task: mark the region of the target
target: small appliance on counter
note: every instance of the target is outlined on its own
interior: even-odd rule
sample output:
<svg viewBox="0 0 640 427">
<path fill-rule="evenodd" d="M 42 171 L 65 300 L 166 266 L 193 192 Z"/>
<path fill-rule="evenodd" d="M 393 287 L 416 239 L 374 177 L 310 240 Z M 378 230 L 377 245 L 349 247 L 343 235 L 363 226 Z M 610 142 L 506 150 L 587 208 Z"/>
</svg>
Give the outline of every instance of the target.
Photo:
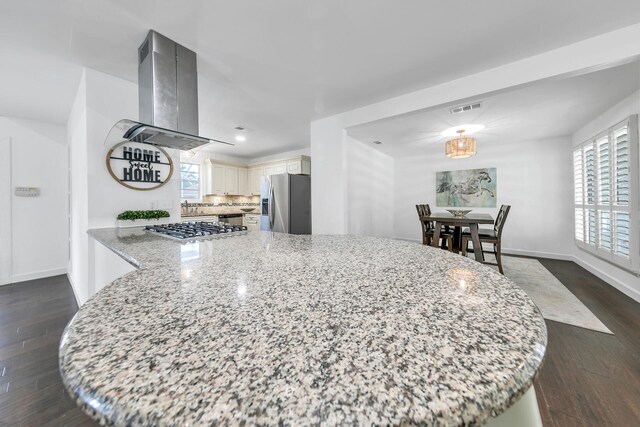
<svg viewBox="0 0 640 427">
<path fill-rule="evenodd" d="M 311 195 L 310 176 L 304 175 L 294 175 L 286 173 L 261 178 L 261 207 L 260 230 L 294 234 L 311 234 Z"/>
</svg>

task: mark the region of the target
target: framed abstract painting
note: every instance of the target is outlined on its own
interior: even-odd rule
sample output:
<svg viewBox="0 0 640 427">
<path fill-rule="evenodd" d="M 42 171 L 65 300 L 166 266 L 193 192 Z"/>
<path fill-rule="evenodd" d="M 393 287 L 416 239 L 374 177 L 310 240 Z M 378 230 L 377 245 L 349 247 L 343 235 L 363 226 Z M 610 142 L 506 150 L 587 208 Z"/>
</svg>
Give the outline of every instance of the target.
<svg viewBox="0 0 640 427">
<path fill-rule="evenodd" d="M 496 207 L 497 203 L 497 172 L 496 168 L 483 168 L 481 169 L 476 169 L 436 172 L 436 205 L 440 207 Z"/>
</svg>

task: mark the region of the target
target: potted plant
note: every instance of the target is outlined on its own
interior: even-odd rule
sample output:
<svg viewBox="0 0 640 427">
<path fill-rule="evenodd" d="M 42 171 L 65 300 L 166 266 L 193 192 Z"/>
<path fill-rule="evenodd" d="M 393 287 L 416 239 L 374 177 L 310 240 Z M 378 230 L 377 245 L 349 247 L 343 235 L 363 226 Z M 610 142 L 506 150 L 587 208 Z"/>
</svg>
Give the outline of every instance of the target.
<svg viewBox="0 0 640 427">
<path fill-rule="evenodd" d="M 137 211 L 124 211 L 117 216 L 118 223 L 118 227 L 133 227 L 144 226 L 152 224 L 157 224 L 161 218 L 169 218 L 170 216 L 169 212 L 162 210 L 141 210 Z"/>
</svg>

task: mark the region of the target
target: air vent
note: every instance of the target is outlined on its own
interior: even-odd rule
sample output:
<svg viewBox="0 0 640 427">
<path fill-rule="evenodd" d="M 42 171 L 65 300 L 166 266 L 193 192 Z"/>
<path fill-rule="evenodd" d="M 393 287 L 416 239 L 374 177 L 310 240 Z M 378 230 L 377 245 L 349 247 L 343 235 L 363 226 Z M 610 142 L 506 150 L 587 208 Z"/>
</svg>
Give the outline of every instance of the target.
<svg viewBox="0 0 640 427">
<path fill-rule="evenodd" d="M 371 142 L 376 145 L 381 145 L 382 143 L 382 141 L 376 140 Z"/>
<path fill-rule="evenodd" d="M 450 109 L 450 113 L 453 114 L 460 113 L 468 111 L 479 108 L 482 106 L 481 102 L 476 102 L 478 103 L 475 103 L 459 106 L 454 107 Z"/>
<path fill-rule="evenodd" d="M 237 126 L 236 125 L 235 130 L 240 131 L 245 131 L 246 129 L 245 127 L 241 126 Z"/>
</svg>

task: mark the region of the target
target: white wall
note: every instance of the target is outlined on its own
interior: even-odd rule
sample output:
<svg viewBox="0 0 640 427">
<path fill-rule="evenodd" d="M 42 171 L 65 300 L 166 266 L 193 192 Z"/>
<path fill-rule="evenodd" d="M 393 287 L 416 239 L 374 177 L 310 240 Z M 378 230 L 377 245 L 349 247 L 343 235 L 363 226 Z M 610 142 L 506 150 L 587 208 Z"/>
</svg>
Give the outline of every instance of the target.
<svg viewBox="0 0 640 427">
<path fill-rule="evenodd" d="M 102 256 L 100 251 L 96 252 L 86 233 L 88 229 L 117 226 L 116 216 L 126 210 L 165 209 L 171 214 L 170 221 L 178 221 L 180 217 L 179 200 L 179 158 L 176 150 L 167 150 L 174 162 L 174 173 L 170 182 L 155 190 L 139 191 L 129 189 L 121 185 L 110 176 L 106 167 L 105 157 L 110 147 L 105 145 L 105 138 L 114 124 L 124 118 L 136 120 L 138 116 L 138 92 L 136 84 L 89 69 L 85 68 L 67 126 L 71 155 L 72 193 L 71 211 L 72 223 L 71 240 L 70 279 L 78 301 L 81 305 L 111 278 L 100 273 L 113 269 L 125 271 L 119 260 Z M 111 264 L 96 269 L 97 255 Z"/>
<path fill-rule="evenodd" d="M 572 245 L 572 252 L 577 262 L 582 266 L 636 300 L 640 302 L 640 278 L 614 265 L 592 255 Z M 576 146 L 623 120 L 631 115 L 640 113 L 640 92 L 636 91 L 620 102 L 594 119 L 578 130 L 572 136 L 572 145 Z"/>
<path fill-rule="evenodd" d="M 394 238 L 394 162 L 391 157 L 374 149 L 355 139 L 347 136 L 346 155 L 347 179 L 347 211 L 348 215 L 347 228 L 347 234 Z"/>
<path fill-rule="evenodd" d="M 67 151 L 64 126 L 20 119 L 0 117 L 0 140 L 4 161 L 3 167 L 9 166 L 10 174 L 5 173 L 2 181 L 4 200 L 10 203 L 1 205 L 10 225 L 5 224 L 5 230 L 0 249 L 5 261 L 3 268 L 10 267 L 10 275 L 5 274 L 11 282 L 16 282 L 66 273 L 68 248 L 68 206 Z M 40 197 L 17 197 L 12 193 L 15 186 L 40 187 Z M 11 254 L 8 262 L 7 253 Z"/>
<path fill-rule="evenodd" d="M 310 128 L 311 154 L 313 161 L 312 200 L 313 231 L 318 234 L 330 233 L 341 234 L 347 232 L 346 204 L 347 183 L 345 163 L 346 129 L 358 125 L 485 94 L 510 89 L 544 79 L 569 75 L 604 66 L 634 59 L 640 54 L 640 44 L 636 42 L 640 36 L 640 24 L 617 30 L 475 74 L 386 100 L 312 122 Z"/>
<path fill-rule="evenodd" d="M 70 156 L 70 230 L 69 237 L 70 245 L 68 271 L 68 276 L 77 300 L 80 305 L 89 298 L 88 279 L 88 237 L 86 233 L 88 226 L 88 208 L 87 145 L 87 114 L 86 91 L 86 69 L 82 74 L 67 125 L 67 134 Z"/>
<path fill-rule="evenodd" d="M 252 159 L 247 162 L 249 164 L 263 163 L 285 159 L 303 155 L 306 156 L 310 156 L 310 148 L 301 149 L 290 151 L 288 151 L 272 155 L 255 158 Z"/>
<path fill-rule="evenodd" d="M 143 210 L 156 208 L 168 210 L 171 215 L 171 221 L 178 221 L 180 216 L 179 203 L 179 151 L 166 149 L 174 163 L 174 172 L 170 182 L 157 189 L 146 191 L 137 191 L 124 187 L 113 179 L 108 172 L 105 160 L 107 152 L 111 147 L 105 145 L 105 138 L 114 124 L 124 118 L 138 120 L 138 88 L 136 84 L 87 68 L 86 74 L 87 101 L 87 132 L 88 222 L 89 228 L 100 228 L 117 226 L 116 216 L 126 210 Z M 156 207 L 151 206 L 155 201 Z"/>
<path fill-rule="evenodd" d="M 468 208 L 478 213 L 489 213 L 495 218 L 501 204 L 512 205 L 503 233 L 503 250 L 507 252 L 552 257 L 566 257 L 572 252 L 573 240 L 572 206 L 568 202 L 573 198 L 571 155 L 571 141 L 568 136 L 541 140 L 515 142 L 511 140 L 495 141 L 484 139 L 478 141 L 478 154 L 470 158 L 454 160 L 445 157 L 443 144 L 434 144 L 425 149 L 423 155 L 396 159 L 395 204 L 395 226 L 397 238 L 421 241 L 421 232 L 415 208 L 416 204 L 429 203 L 433 211 L 444 211 L 446 207 L 436 207 L 436 171 L 497 167 L 497 208 Z"/>
<path fill-rule="evenodd" d="M 313 175 L 311 182 L 312 212 L 312 229 L 314 234 L 347 234 L 347 194 L 346 157 L 347 135 L 344 124 L 341 117 L 333 116 L 328 118 L 311 122 L 311 152 Z"/>
</svg>

